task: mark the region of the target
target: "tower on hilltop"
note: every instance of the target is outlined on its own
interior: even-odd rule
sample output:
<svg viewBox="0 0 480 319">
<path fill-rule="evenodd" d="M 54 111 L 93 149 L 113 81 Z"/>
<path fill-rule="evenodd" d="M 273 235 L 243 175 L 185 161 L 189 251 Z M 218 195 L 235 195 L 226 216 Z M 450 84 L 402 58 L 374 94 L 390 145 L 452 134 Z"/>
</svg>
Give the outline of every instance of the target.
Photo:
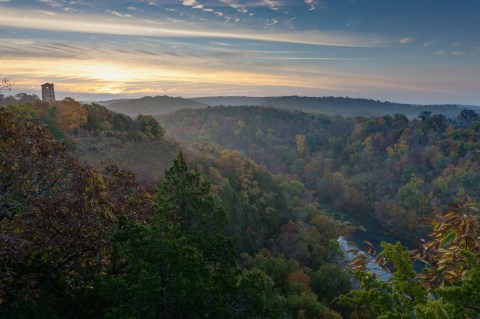
<svg viewBox="0 0 480 319">
<path fill-rule="evenodd" d="M 52 83 L 46 83 L 41 86 L 42 88 L 42 101 L 45 102 L 51 103 L 55 103 L 55 99 L 54 84 Z"/>
</svg>

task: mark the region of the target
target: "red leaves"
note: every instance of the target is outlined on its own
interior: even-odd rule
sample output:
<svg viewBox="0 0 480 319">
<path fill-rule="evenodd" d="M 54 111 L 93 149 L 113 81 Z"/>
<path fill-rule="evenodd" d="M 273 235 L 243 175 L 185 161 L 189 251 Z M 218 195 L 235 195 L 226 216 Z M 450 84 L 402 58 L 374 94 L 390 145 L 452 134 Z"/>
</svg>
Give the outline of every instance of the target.
<svg viewBox="0 0 480 319">
<path fill-rule="evenodd" d="M 300 284 L 304 286 L 305 290 L 306 290 L 310 291 L 311 289 L 310 283 L 311 279 L 310 276 L 306 275 L 301 269 L 290 274 L 287 279 L 286 278 L 287 283 Z"/>
</svg>

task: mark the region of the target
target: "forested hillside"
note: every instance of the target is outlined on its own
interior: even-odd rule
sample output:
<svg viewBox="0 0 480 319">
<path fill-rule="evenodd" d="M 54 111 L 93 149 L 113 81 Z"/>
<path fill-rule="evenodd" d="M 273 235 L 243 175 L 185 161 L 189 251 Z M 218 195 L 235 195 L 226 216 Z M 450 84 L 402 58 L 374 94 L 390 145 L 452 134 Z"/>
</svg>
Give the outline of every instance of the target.
<svg viewBox="0 0 480 319">
<path fill-rule="evenodd" d="M 0 316 L 7 318 L 320 318 L 376 318 L 389 313 L 393 319 L 410 312 L 413 318 L 429 318 L 438 313 L 460 318 L 476 318 L 478 298 L 474 294 L 480 283 L 478 205 L 469 196 L 462 203 L 452 205 L 442 217 L 435 214 L 455 194 L 478 197 L 476 183 L 479 117 L 474 111 L 464 111 L 454 120 L 426 112 L 411 122 L 404 115 L 351 119 L 256 107 L 226 107 L 182 111 L 162 117 L 163 125 L 150 115 L 140 115 L 133 119 L 96 104 L 81 104 L 70 97 L 52 105 L 23 94 L 0 112 Z M 338 238 L 351 235 L 355 227 L 328 216 L 325 211 L 345 211 L 359 220 L 368 216 L 376 219 L 391 236 L 415 241 L 420 217 L 432 217 L 424 227 L 435 227 L 430 239 L 415 251 L 408 251 L 399 244 L 384 244 L 380 255 L 368 241 L 367 253 L 348 251 L 353 260 L 345 260 Z M 378 265 L 380 270 L 391 274 L 387 283 L 366 272 L 367 264 Z M 411 266 L 414 259 L 427 263 L 424 272 L 416 274 Z M 164 135 L 166 131 L 182 140 L 183 147 Z"/>
<path fill-rule="evenodd" d="M 468 107 L 460 105 L 418 105 L 397 103 L 367 99 L 342 97 L 309 97 L 295 96 L 273 97 L 245 97 L 227 96 L 225 97 L 205 97 L 193 98 L 192 100 L 212 106 L 261 106 L 281 108 L 328 115 L 340 115 L 346 117 L 353 117 L 358 116 L 369 117 L 389 115 L 400 113 L 405 115 L 409 118 L 414 118 L 424 111 L 443 114 L 448 117 L 455 117 L 463 109 Z"/>
<path fill-rule="evenodd" d="M 306 313 L 313 317 L 329 318 L 337 314 L 330 308 L 334 297 L 349 290 L 350 282 L 337 264 L 341 255 L 336 238 L 350 229 L 319 212 L 316 206 L 310 204 L 301 184 L 272 176 L 264 169 L 232 152 L 222 152 L 218 157 L 193 155 L 197 169 L 191 170 L 180 153 L 154 193 L 150 184 L 140 186 L 131 172 L 109 165 L 100 171 L 81 164 L 62 142 L 54 139 L 51 129 L 39 124 L 40 118 L 26 119 L 19 110 L 32 109 L 32 104 L 1 109 L 1 134 L 2 184 L 8 191 L 2 193 L 1 240 L 0 315 L 10 317 L 136 317 L 155 317 L 159 314 L 166 318 L 195 317 L 200 313 L 208 316 L 241 318 L 259 315 L 275 318 L 287 313 L 296 319 Z M 61 132 L 74 143 L 81 143 L 83 133 L 100 134 L 106 127 L 95 133 L 95 119 L 117 116 L 95 105 L 84 106 L 83 127 Z M 329 292 L 322 290 L 322 281 L 333 273 L 340 277 Z M 66 99 L 66 105 L 77 111 L 78 104 Z M 310 287 L 310 277 L 317 276 Z"/>
<path fill-rule="evenodd" d="M 116 100 L 97 102 L 100 104 L 115 112 L 122 113 L 133 116 L 136 116 L 140 114 L 149 115 L 158 115 L 176 111 L 181 109 L 192 108 L 204 108 L 208 106 L 205 104 L 187 99 L 184 99 L 180 97 L 158 96 L 151 97 L 150 95 L 139 99 L 134 99 Z"/>
<path fill-rule="evenodd" d="M 72 99 L 68 98 L 53 105 L 42 103 L 36 95 L 19 94 L 14 97 L 10 97 L 4 101 L 9 103 L 6 107 L 16 118 L 36 120 L 43 124 L 48 125 L 50 131 L 57 139 L 61 140 L 84 161 L 97 168 L 101 168 L 107 163 L 114 163 L 124 168 L 132 170 L 142 182 L 157 180 L 162 176 L 165 169 L 170 166 L 171 162 L 180 149 L 176 142 L 164 137 L 165 131 L 151 115 L 139 115 L 134 118 L 121 113 L 115 113 L 98 104 L 82 104 Z"/>
<path fill-rule="evenodd" d="M 423 111 L 418 118 L 410 120 L 402 114 L 373 118 L 353 118 L 333 117 L 258 107 L 216 107 L 203 110 L 185 110 L 161 117 L 160 121 L 170 134 L 182 141 L 201 148 L 204 144 L 217 145 L 221 148 L 238 150 L 242 154 L 265 166 L 273 173 L 301 181 L 307 189 L 313 191 L 316 202 L 327 205 L 335 211 L 346 212 L 360 222 L 373 218 L 385 233 L 390 237 L 412 241 L 423 232 L 417 218 L 430 216 L 444 209 L 445 205 L 466 194 L 478 198 L 480 194 L 477 186 L 480 181 L 478 153 L 480 138 L 480 120 L 478 114 L 465 109 L 453 120 L 441 115 Z"/>
</svg>

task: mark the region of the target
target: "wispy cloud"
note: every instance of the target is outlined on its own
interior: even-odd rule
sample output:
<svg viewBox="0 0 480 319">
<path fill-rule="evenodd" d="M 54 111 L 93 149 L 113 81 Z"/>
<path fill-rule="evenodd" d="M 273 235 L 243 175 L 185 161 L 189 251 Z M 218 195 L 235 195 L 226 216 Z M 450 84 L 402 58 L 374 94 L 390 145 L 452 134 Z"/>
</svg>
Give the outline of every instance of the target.
<svg viewBox="0 0 480 319">
<path fill-rule="evenodd" d="M 43 10 L 34 10 L 37 12 L 47 15 L 51 16 L 55 16 L 58 14 L 56 13 L 51 11 Z"/>
<path fill-rule="evenodd" d="M 40 2 L 47 5 L 51 7 L 58 8 L 60 8 L 64 6 L 64 5 L 61 1 L 53 0 L 39 0 L 39 2 Z"/>
<path fill-rule="evenodd" d="M 54 19 L 33 14 L 27 10 L 9 10 L 0 21 L 0 26 L 28 29 L 68 32 L 137 36 L 162 37 L 191 37 L 237 39 L 275 42 L 292 43 L 326 46 L 357 47 L 375 47 L 387 45 L 389 43 L 366 34 L 350 33 L 329 33 L 317 31 L 277 32 L 268 32 L 262 33 L 257 30 L 237 29 L 230 31 L 219 31 L 213 27 L 201 27 L 195 26 L 182 28 L 177 25 L 166 26 L 162 24 L 141 20 L 130 19 L 128 23 L 123 20 L 107 20 L 103 17 L 82 15 L 74 16 L 64 16 L 60 14 Z M 120 13 L 120 17 L 129 17 Z M 112 15 L 118 15 L 111 12 Z"/>
<path fill-rule="evenodd" d="M 412 42 L 413 40 L 413 39 L 409 37 L 405 37 L 401 39 L 398 41 L 402 44 L 408 44 Z"/>
<path fill-rule="evenodd" d="M 225 4 L 240 13 L 247 14 L 250 12 L 248 10 L 244 5 L 240 4 L 234 0 L 220 0 L 220 4 L 221 3 Z"/>
<path fill-rule="evenodd" d="M 405 80 L 401 76 L 389 77 L 368 75 L 363 72 L 357 73 L 341 73 L 332 71 L 332 63 L 324 63 L 320 69 L 309 63 L 298 64 L 294 61 L 352 61 L 367 60 L 363 58 L 318 57 L 303 57 L 294 55 L 302 52 L 267 50 L 263 51 L 249 50 L 243 51 L 225 46 L 220 49 L 212 48 L 211 43 L 203 45 L 179 43 L 175 52 L 171 52 L 163 42 L 156 41 L 144 43 L 138 42 L 128 43 L 127 48 L 114 44 L 100 48 L 94 43 L 88 45 L 83 42 L 60 42 L 29 40 L 0 39 L 3 44 L 0 48 L 0 67 L 5 74 L 9 74 L 19 86 L 37 88 L 39 83 L 46 81 L 58 82 L 62 90 L 88 94 L 181 94 L 188 92 L 193 95 L 197 94 L 210 95 L 232 90 L 260 94 L 267 88 L 271 92 L 285 93 L 316 92 L 323 89 L 328 91 L 349 92 L 361 91 L 366 88 L 397 89 L 411 91 L 434 92 L 434 78 L 418 77 L 419 81 Z M 138 51 L 137 47 L 145 48 Z"/>
<path fill-rule="evenodd" d="M 133 16 L 130 14 L 123 14 L 117 11 L 111 10 L 106 10 L 106 12 L 112 15 L 123 18 L 130 18 Z"/>
<path fill-rule="evenodd" d="M 303 61 L 301 60 L 308 61 L 361 61 L 370 60 L 367 58 L 348 58 L 328 57 L 268 57 L 268 59 L 275 60 L 279 60 L 296 61 L 294 60 Z"/>
</svg>

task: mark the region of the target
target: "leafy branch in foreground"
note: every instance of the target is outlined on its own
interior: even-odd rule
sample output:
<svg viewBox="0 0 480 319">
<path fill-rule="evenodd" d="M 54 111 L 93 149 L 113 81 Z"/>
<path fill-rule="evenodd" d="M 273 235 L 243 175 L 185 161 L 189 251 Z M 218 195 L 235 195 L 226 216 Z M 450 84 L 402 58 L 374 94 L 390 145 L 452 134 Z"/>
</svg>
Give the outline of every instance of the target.
<svg viewBox="0 0 480 319">
<path fill-rule="evenodd" d="M 480 260 L 480 227 L 477 219 L 478 207 L 468 196 L 465 202 L 458 204 L 450 204 L 447 212 L 437 220 L 433 219 L 422 219 L 433 227 L 433 232 L 429 235 L 431 240 L 423 243 L 420 247 L 413 252 L 413 258 L 425 262 L 427 265 L 424 272 L 418 275 L 423 283 L 429 287 L 443 287 L 446 285 L 453 284 L 465 278 L 467 271 L 472 268 L 471 258 L 468 256 L 473 256 L 476 260 Z M 470 252 L 470 254 L 465 254 L 465 252 Z"/>
<path fill-rule="evenodd" d="M 412 251 L 403 248 L 400 243 L 394 244 L 382 243 L 383 251 L 378 255 L 370 242 L 365 254 L 353 251 L 357 256 L 349 262 L 355 276 L 361 283 L 360 289 L 340 297 L 338 302 L 351 309 L 353 318 L 480 318 L 480 312 L 480 247 L 479 243 L 480 231 L 478 220 L 478 205 L 468 197 L 463 203 L 449 205 L 450 209 L 437 219 L 424 220 L 434 228 L 429 241 L 424 241 L 420 247 Z M 367 266 L 373 262 L 378 265 L 380 269 L 391 273 L 392 277 L 388 282 L 379 281 L 376 276 L 367 272 Z M 427 266 L 421 273 L 416 274 L 412 267 L 415 260 L 423 261 Z"/>
</svg>

